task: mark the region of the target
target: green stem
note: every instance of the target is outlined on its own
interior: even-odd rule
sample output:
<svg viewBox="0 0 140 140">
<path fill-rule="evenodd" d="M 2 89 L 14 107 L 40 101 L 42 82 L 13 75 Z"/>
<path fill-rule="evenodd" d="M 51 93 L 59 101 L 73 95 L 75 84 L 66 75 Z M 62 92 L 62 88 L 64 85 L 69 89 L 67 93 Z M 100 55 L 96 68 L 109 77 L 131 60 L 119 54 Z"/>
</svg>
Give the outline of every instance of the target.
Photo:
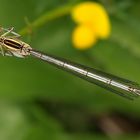
<svg viewBox="0 0 140 140">
<path fill-rule="evenodd" d="M 42 16 L 38 18 L 34 21 L 28 24 L 31 24 L 29 25 L 28 25 L 22 29 L 19 33 L 19 34 L 24 35 L 28 34 L 30 31 L 35 30 L 44 25 L 48 22 L 58 18 L 69 14 L 73 7 L 73 5 L 66 5 L 62 7 L 60 7 L 58 8 L 49 12 L 48 11 L 42 15 Z"/>
</svg>

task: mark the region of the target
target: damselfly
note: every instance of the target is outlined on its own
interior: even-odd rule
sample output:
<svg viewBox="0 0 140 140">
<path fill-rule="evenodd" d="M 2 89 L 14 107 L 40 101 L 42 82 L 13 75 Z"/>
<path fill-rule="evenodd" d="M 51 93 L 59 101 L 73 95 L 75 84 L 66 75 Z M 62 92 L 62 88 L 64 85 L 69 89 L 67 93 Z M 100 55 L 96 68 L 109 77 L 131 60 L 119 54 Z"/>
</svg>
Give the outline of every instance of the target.
<svg viewBox="0 0 140 140">
<path fill-rule="evenodd" d="M 58 67 L 59 68 L 69 72 L 85 80 L 95 84 L 106 89 L 119 95 L 125 97 L 129 99 L 133 99 L 139 96 L 140 94 L 140 86 L 136 83 L 107 73 L 91 68 L 66 60 L 62 58 L 57 57 L 34 50 L 30 45 L 20 40 L 19 37 L 20 35 L 13 31 L 13 28 L 9 29 L 1 28 L 1 33 L 4 32 L 0 37 L 0 44 L 1 54 L 4 55 L 21 57 L 25 57 L 31 55 L 35 57 L 45 61 Z M 9 35 L 11 32 L 12 36 Z"/>
</svg>

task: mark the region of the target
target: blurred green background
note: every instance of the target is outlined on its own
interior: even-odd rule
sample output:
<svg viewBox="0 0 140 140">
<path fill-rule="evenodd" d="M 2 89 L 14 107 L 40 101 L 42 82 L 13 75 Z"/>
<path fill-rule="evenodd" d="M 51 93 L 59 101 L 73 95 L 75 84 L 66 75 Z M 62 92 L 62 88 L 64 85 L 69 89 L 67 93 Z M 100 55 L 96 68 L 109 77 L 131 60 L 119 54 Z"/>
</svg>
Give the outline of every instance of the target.
<svg viewBox="0 0 140 140">
<path fill-rule="evenodd" d="M 139 139 L 140 135 L 140 98 L 134 101 L 130 101 L 118 96 L 98 87 L 55 68 L 39 60 L 29 57 L 25 59 L 19 59 L 15 57 L 4 57 L 0 56 L 0 70 L 1 74 L 0 79 L 0 140 L 37 140 L 41 139 L 50 140 L 69 140 L 116 139 Z M 75 26 L 75 25 L 70 16 L 69 9 L 74 5 L 85 0 L 11 0 L 0 0 L 0 24 L 5 27 L 10 27 L 14 26 L 16 31 L 22 33 L 24 41 L 28 42 L 33 47 L 39 50 L 83 64 L 123 77 L 140 83 L 140 73 L 139 75 L 140 64 L 140 1 L 136 0 L 98 0 L 98 2 L 105 6 L 110 16 L 112 27 L 112 33 L 110 38 L 105 41 L 99 41 L 95 46 L 88 50 L 84 51 L 79 51 L 74 48 L 71 42 L 71 34 Z M 32 21 L 34 26 L 31 25 Z"/>
</svg>

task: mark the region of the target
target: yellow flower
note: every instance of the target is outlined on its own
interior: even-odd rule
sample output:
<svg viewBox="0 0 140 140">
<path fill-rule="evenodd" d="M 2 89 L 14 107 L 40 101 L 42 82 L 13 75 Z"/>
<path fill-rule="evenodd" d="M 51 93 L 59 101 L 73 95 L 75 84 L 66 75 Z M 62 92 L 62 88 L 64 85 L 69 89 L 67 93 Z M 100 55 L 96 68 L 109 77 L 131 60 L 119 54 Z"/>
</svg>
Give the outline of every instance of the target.
<svg viewBox="0 0 140 140">
<path fill-rule="evenodd" d="M 72 38 L 73 43 L 77 49 L 79 49 L 83 50 L 89 48 L 96 43 L 97 39 L 95 33 L 90 29 L 91 28 L 83 24 L 82 24 L 77 27 L 75 29 L 73 33 Z"/>
<path fill-rule="evenodd" d="M 73 9 L 71 14 L 74 21 L 79 25 L 83 25 L 88 27 L 89 29 L 90 27 L 90 32 L 94 32 L 93 33 L 89 33 L 93 35 L 94 37 L 94 39 L 92 40 L 103 39 L 105 39 L 109 37 L 110 33 L 111 27 L 108 15 L 105 9 L 101 4 L 94 2 L 84 2 L 80 4 L 75 6 Z M 74 42 L 73 40 L 75 47 L 78 44 L 80 44 L 78 39 L 72 39 L 75 40 Z M 88 42 L 87 40 L 87 48 L 89 48 L 90 41 Z M 81 46 L 83 47 L 84 45 L 86 49 L 86 45 L 84 44 L 83 46 L 82 45 L 78 45 Z M 94 40 L 92 45 L 95 44 L 96 40 L 95 42 Z M 82 30 L 80 30 L 81 35 L 82 34 Z M 78 43 L 76 43 L 76 40 L 78 41 Z M 72 37 L 76 37 L 76 35 Z M 85 38 L 87 39 L 89 36 Z M 89 40 L 91 40 L 90 38 Z M 96 37 L 96 39 L 95 38 Z"/>
</svg>

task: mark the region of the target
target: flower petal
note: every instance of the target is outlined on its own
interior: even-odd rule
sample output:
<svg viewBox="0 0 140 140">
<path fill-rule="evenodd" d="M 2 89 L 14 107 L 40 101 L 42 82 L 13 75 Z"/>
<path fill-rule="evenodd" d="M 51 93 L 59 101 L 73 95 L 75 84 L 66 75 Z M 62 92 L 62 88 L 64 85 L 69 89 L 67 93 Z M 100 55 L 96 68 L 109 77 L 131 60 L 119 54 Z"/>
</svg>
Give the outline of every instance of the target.
<svg viewBox="0 0 140 140">
<path fill-rule="evenodd" d="M 76 27 L 73 33 L 72 37 L 72 41 L 74 45 L 74 47 L 78 49 L 83 50 L 87 49 L 91 47 L 96 43 L 97 39 L 95 34 L 94 33 L 88 26 L 84 25 L 79 25 L 81 26 Z"/>
</svg>

